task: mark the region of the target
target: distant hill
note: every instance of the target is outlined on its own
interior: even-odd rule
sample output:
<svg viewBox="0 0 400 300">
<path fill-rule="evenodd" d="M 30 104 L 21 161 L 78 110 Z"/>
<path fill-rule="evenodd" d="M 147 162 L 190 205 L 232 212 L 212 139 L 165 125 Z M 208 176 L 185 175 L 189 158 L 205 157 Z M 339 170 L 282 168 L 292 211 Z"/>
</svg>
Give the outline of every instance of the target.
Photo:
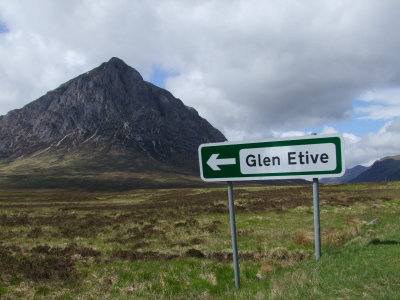
<svg viewBox="0 0 400 300">
<path fill-rule="evenodd" d="M 0 117 L 0 186 L 5 187 L 79 188 L 104 189 L 113 187 L 124 189 L 146 187 L 181 186 L 199 184 L 197 150 L 199 145 L 203 143 L 226 141 L 224 135 L 198 114 L 196 110 L 185 105 L 168 91 L 143 80 L 142 75 L 118 58 L 113 58 L 98 67 L 71 80 L 20 109 L 14 110 Z"/>
<path fill-rule="evenodd" d="M 361 165 L 358 165 L 354 167 L 346 170 L 344 175 L 340 177 L 329 178 L 325 178 L 321 179 L 321 182 L 324 183 L 345 183 L 349 182 L 356 177 L 369 168 Z"/>
<path fill-rule="evenodd" d="M 383 158 L 374 162 L 370 167 L 366 167 L 359 165 L 352 168 L 346 170 L 345 174 L 341 177 L 333 178 L 327 178 L 321 179 L 321 183 L 347 183 L 368 182 L 391 181 L 396 180 L 400 180 L 400 155 L 396 156 L 392 156 Z"/>
<path fill-rule="evenodd" d="M 400 155 L 394 156 L 384 158 L 374 162 L 371 166 L 357 176 L 350 180 L 349 182 L 370 182 L 387 181 L 400 180 Z"/>
</svg>

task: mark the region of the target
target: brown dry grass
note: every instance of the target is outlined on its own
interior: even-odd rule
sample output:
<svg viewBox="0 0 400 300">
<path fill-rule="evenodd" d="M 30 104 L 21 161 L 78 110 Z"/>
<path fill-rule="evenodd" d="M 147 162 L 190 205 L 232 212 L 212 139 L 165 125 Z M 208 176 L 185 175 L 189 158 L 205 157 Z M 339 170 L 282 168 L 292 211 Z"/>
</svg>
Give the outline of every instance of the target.
<svg viewBox="0 0 400 300">
<path fill-rule="evenodd" d="M 226 189 L 222 188 L 208 189 L 188 189 L 141 190 L 119 193 L 86 193 L 58 191 L 0 191 L 0 284 L 11 288 L 13 283 L 28 280 L 44 284 L 65 284 L 76 281 L 88 280 L 88 269 L 106 265 L 114 265 L 127 262 L 166 262 L 193 259 L 230 265 L 232 258 L 230 247 L 230 238 Z M 255 273 L 259 278 L 268 278 L 278 269 L 290 267 L 311 257 L 313 252 L 312 214 L 311 186 L 290 187 L 235 187 L 235 199 L 237 206 L 239 249 L 240 261 L 258 263 Z M 323 215 L 322 239 L 325 246 L 340 247 L 360 232 L 365 221 L 373 220 L 385 202 L 397 197 L 398 189 L 389 185 L 376 184 L 370 186 L 366 191 L 358 189 L 351 185 L 321 187 L 321 204 Z M 212 286 L 215 282 L 214 276 L 205 278 Z"/>
</svg>

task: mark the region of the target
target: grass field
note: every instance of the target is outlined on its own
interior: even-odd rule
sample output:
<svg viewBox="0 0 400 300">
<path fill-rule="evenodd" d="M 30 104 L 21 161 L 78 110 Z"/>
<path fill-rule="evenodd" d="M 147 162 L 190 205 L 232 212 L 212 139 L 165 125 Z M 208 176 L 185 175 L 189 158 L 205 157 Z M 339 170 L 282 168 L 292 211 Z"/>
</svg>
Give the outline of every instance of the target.
<svg viewBox="0 0 400 300">
<path fill-rule="evenodd" d="M 320 191 L 321 205 L 322 259 L 316 263 L 314 258 L 312 195 L 311 186 L 270 187 L 235 187 L 235 201 L 242 288 L 236 291 L 233 274 L 227 193 L 225 188 L 148 189 L 114 193 L 79 192 L 48 190 L 4 190 L 0 192 L 0 299 L 316 299 L 400 299 L 400 181 L 369 184 L 333 185 L 322 186 Z"/>
</svg>

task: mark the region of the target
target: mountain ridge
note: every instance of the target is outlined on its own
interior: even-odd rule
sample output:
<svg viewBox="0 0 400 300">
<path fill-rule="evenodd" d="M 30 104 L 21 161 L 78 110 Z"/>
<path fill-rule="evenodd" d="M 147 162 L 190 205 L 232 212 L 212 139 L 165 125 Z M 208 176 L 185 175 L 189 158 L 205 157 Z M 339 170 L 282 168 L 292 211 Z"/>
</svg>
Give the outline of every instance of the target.
<svg viewBox="0 0 400 300">
<path fill-rule="evenodd" d="M 391 156 L 385 157 L 376 161 L 369 167 L 364 171 L 354 178 L 348 181 L 351 183 L 364 182 L 392 181 L 400 180 L 400 154 L 395 156 Z"/>
<path fill-rule="evenodd" d="M 346 169 L 345 173 L 343 176 L 339 177 L 325 178 L 321 179 L 320 183 L 330 183 L 328 184 L 335 183 L 346 183 L 353 179 L 359 175 L 367 169 L 367 167 L 361 165 L 357 165 L 351 168 L 347 169 Z"/>
<path fill-rule="evenodd" d="M 359 165 L 352 168 L 346 170 L 345 174 L 343 176 L 336 178 L 325 178 L 321 179 L 321 183 L 333 184 L 342 183 L 351 183 L 370 182 L 389 181 L 393 181 L 400 180 L 400 155 L 393 156 L 389 156 L 376 160 L 371 166 L 367 167 Z"/>
</svg>

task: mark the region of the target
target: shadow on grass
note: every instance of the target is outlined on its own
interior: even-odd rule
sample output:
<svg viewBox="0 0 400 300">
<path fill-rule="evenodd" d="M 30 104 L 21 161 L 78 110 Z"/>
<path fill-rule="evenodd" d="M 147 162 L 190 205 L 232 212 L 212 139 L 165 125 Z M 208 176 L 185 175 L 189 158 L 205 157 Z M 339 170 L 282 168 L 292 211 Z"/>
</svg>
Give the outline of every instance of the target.
<svg viewBox="0 0 400 300">
<path fill-rule="evenodd" d="M 380 239 L 375 239 L 371 240 L 368 244 L 369 245 L 396 245 L 400 244 L 400 242 L 399 242 L 392 240 L 385 240 L 381 241 Z"/>
</svg>

